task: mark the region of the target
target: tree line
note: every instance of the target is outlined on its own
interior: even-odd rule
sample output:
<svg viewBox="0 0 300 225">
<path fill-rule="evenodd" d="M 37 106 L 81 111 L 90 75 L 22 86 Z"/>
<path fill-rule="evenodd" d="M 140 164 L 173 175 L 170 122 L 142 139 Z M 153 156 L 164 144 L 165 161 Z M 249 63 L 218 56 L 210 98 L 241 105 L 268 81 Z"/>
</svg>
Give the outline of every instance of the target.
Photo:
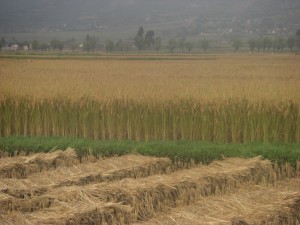
<svg viewBox="0 0 300 225">
<path fill-rule="evenodd" d="M 213 45 L 213 41 L 205 38 L 198 41 L 194 41 L 188 40 L 184 37 L 178 38 L 171 38 L 164 42 L 160 36 L 155 36 L 155 32 L 153 30 L 145 31 L 143 27 L 140 27 L 137 32 L 132 42 L 122 40 L 114 41 L 112 39 L 108 39 L 100 45 L 99 43 L 99 39 L 94 36 L 86 35 L 84 42 L 78 42 L 73 38 L 63 42 L 57 39 L 53 39 L 48 43 L 35 40 L 31 42 L 26 41 L 16 43 L 21 47 L 26 45 L 31 47 L 32 51 L 47 51 L 51 50 L 56 51 L 60 51 L 64 50 L 66 46 L 74 52 L 77 48 L 87 52 L 93 52 L 99 49 L 105 50 L 109 53 L 115 51 L 123 52 L 124 51 L 128 52 L 131 49 L 136 49 L 140 52 L 149 50 L 158 52 L 162 50 L 172 53 L 176 51 L 179 52 L 191 52 L 195 49 L 201 50 L 205 52 L 216 47 Z M 231 41 L 231 46 L 234 51 L 239 51 L 243 46 L 243 50 L 248 47 L 250 52 L 280 52 L 287 48 L 292 52 L 297 48 L 300 52 L 300 28 L 294 36 L 286 37 L 288 38 L 278 37 L 273 38 L 267 37 L 251 38 L 247 41 L 236 38 Z M 2 37 L 0 40 L 0 49 L 6 45 L 6 40 Z"/>
<path fill-rule="evenodd" d="M 275 51 L 279 52 L 286 48 L 288 48 L 290 51 L 291 52 L 295 49 L 293 48 L 299 47 L 300 49 L 300 43 L 297 43 L 297 39 L 298 38 L 290 36 L 292 37 L 284 38 L 281 37 L 273 39 L 267 37 L 255 39 L 251 39 L 248 41 L 249 49 L 252 52 L 256 51 L 259 52 L 261 51 L 268 52 L 272 50 L 274 53 Z"/>
<path fill-rule="evenodd" d="M 300 28 L 293 37 L 291 36 L 287 38 L 279 37 L 272 38 L 268 37 L 263 37 L 255 39 L 253 38 L 249 39 L 248 44 L 249 49 L 251 52 L 258 51 L 256 52 L 264 51 L 264 52 L 272 50 L 273 52 L 277 51 L 279 52 L 288 47 L 291 52 L 292 52 L 294 48 L 298 48 L 300 51 Z M 198 43 L 187 40 L 184 36 L 178 39 L 174 38 L 169 39 L 164 47 L 173 53 L 177 48 L 182 52 L 191 52 L 194 48 L 201 49 L 205 52 L 210 48 L 213 48 L 211 40 L 205 39 L 199 40 Z M 155 32 L 152 30 L 145 32 L 143 27 L 140 27 L 135 37 L 134 42 L 135 45 L 139 51 L 144 50 L 153 50 L 160 51 L 163 47 L 162 43 L 162 39 L 159 37 L 155 37 Z M 237 38 L 232 40 L 232 47 L 234 51 L 238 51 L 244 44 L 242 40 Z"/>
</svg>

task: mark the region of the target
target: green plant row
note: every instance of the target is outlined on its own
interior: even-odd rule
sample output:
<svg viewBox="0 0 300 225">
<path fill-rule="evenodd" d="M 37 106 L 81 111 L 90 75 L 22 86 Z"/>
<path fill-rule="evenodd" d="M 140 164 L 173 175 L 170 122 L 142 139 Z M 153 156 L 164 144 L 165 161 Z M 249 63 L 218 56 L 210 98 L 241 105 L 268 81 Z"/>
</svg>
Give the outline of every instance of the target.
<svg viewBox="0 0 300 225">
<path fill-rule="evenodd" d="M 42 152 L 48 152 L 57 149 L 65 149 L 68 147 L 74 148 L 77 152 L 79 158 L 91 153 L 97 157 L 103 157 L 118 156 L 132 153 L 136 153 L 149 156 L 168 157 L 174 160 L 181 160 L 187 162 L 193 160 L 197 163 L 208 163 L 214 160 L 226 157 L 250 157 L 261 156 L 267 159 L 281 163 L 289 162 L 293 165 L 300 160 L 300 144 L 268 143 L 228 144 L 207 142 L 175 141 L 150 141 L 146 142 L 128 141 L 101 141 L 86 139 L 55 137 L 6 137 L 0 139 L 0 151 L 9 153 L 12 156 L 20 153 L 20 152 L 28 154 Z"/>
<path fill-rule="evenodd" d="M 255 103 L 244 100 L 231 100 L 202 103 L 192 99 L 163 102 L 150 100 L 140 101 L 121 99 L 106 100 L 101 102 L 87 98 L 74 101 L 64 98 L 46 99 L 39 101 L 29 98 L 19 98 L 11 96 L 5 96 L 0 101 L 0 137 L 15 136 L 55 136 L 85 138 L 97 140 L 123 140 L 146 141 L 152 140 L 193 141 L 200 141 L 230 143 L 267 142 L 300 143 L 300 104 L 293 102 L 272 103 L 263 101 Z"/>
</svg>

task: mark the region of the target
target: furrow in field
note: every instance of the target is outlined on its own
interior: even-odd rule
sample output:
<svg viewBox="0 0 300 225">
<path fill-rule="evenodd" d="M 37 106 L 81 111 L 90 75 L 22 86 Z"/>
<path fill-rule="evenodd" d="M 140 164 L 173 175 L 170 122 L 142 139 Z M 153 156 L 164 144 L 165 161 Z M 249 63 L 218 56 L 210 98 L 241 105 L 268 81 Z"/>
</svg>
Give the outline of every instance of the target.
<svg viewBox="0 0 300 225">
<path fill-rule="evenodd" d="M 56 206 L 62 204 L 68 207 L 78 206 L 80 208 L 81 203 L 88 199 L 91 205 L 93 200 L 103 202 L 118 203 L 132 207 L 129 221 L 146 220 L 152 217 L 158 212 L 162 212 L 171 207 L 173 208 L 192 204 L 200 196 L 222 195 L 226 193 L 234 192 L 236 188 L 258 183 L 266 185 L 274 182 L 274 173 L 270 162 L 259 158 L 253 159 L 227 159 L 223 161 L 217 161 L 209 165 L 190 169 L 182 170 L 166 175 L 156 175 L 145 178 L 133 179 L 124 179 L 120 181 L 105 183 L 92 184 L 84 186 L 72 186 L 56 188 L 44 195 L 28 199 L 16 200 L 9 205 L 3 205 L 9 210 L 16 210 L 25 212 L 38 211 L 31 213 L 31 216 L 38 217 L 42 211 L 47 215 L 47 210 L 55 210 Z M 44 225 L 43 218 L 39 217 L 41 219 L 39 223 Z"/>
<path fill-rule="evenodd" d="M 168 213 L 159 213 L 152 219 L 148 221 L 134 223 L 134 225 L 152 225 L 156 224 L 173 225 L 191 225 L 250 225 L 295 225 L 300 224 L 300 178 L 281 181 L 276 188 L 269 188 L 258 186 L 254 186 L 249 189 L 240 190 L 236 193 L 217 197 L 210 196 L 205 198 L 199 197 L 194 205 L 175 209 L 170 209 Z"/>
</svg>

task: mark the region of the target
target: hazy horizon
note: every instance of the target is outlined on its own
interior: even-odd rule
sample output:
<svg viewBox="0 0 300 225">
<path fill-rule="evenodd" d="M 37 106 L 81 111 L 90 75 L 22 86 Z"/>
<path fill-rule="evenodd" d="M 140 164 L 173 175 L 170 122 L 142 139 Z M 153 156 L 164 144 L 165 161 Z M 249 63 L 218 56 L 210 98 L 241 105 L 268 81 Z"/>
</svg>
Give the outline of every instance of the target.
<svg viewBox="0 0 300 225">
<path fill-rule="evenodd" d="M 19 39 L 31 39 L 35 37 L 40 37 L 46 39 L 48 34 L 50 39 L 56 36 L 61 39 L 75 38 L 82 39 L 88 32 L 102 37 L 115 39 L 122 38 L 127 39 L 133 37 L 140 26 L 144 26 L 148 29 L 153 29 L 156 33 L 165 38 L 186 36 L 191 38 L 204 34 L 212 36 L 228 35 L 255 36 L 272 34 L 288 36 L 300 28 L 300 1 L 296 0 L 196 0 L 166 0 L 162 1 L 156 0 L 88 0 L 84 2 L 77 0 L 54 0 L 50 1 L 42 0 L 13 0 L 3 2 L 0 11 L 0 36 Z"/>
</svg>

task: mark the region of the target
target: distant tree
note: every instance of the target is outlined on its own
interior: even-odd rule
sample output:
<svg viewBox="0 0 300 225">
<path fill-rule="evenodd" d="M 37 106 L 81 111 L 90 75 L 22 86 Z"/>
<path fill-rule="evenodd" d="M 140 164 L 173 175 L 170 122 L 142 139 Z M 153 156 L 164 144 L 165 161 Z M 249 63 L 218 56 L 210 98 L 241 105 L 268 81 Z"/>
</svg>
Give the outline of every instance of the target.
<svg viewBox="0 0 300 225">
<path fill-rule="evenodd" d="M 140 26 L 136 36 L 138 36 L 143 37 L 144 35 L 144 29 L 142 25 L 141 28 Z"/>
<path fill-rule="evenodd" d="M 268 42 L 267 48 L 268 52 L 269 52 L 273 45 L 273 40 L 271 39 L 269 39 L 269 44 Z"/>
<path fill-rule="evenodd" d="M 200 47 L 206 52 L 209 46 L 209 41 L 207 39 L 203 39 L 205 40 L 200 41 Z"/>
<path fill-rule="evenodd" d="M 181 38 L 180 37 L 178 44 L 182 52 L 184 52 L 184 49 L 186 45 L 186 40 L 184 36 Z"/>
<path fill-rule="evenodd" d="M 112 52 L 114 50 L 115 46 L 115 44 L 113 40 L 109 39 L 107 41 L 106 39 L 105 46 L 107 52 Z"/>
<path fill-rule="evenodd" d="M 300 50 L 300 29 L 298 29 L 296 33 L 296 42 L 299 52 Z"/>
<path fill-rule="evenodd" d="M 295 45 L 295 41 L 296 42 L 294 37 L 288 37 L 287 42 L 286 40 L 287 44 L 287 45 L 290 50 L 290 52 L 292 52 Z"/>
<path fill-rule="evenodd" d="M 272 48 L 272 40 L 270 38 L 266 37 L 263 39 L 263 48 L 265 52 L 266 48 L 269 53 L 270 48 Z"/>
<path fill-rule="evenodd" d="M 57 49 L 61 51 L 62 51 L 64 47 L 64 43 L 56 39 L 54 39 L 50 41 L 50 47 L 55 51 Z"/>
<path fill-rule="evenodd" d="M 140 36 L 136 36 L 138 37 L 135 37 L 135 42 L 134 42 L 136 47 L 137 47 L 139 51 L 143 50 L 145 42 L 144 44 L 144 38 Z"/>
<path fill-rule="evenodd" d="M 279 52 L 283 50 L 284 49 L 286 45 L 285 40 L 281 37 L 277 38 L 276 37 L 274 41 L 273 42 L 273 50 L 275 50 L 275 49 Z"/>
<path fill-rule="evenodd" d="M 50 42 L 50 46 L 53 50 L 54 52 L 58 47 L 58 42 L 60 42 L 56 39 L 52 39 Z"/>
<path fill-rule="evenodd" d="M 127 54 L 131 46 L 129 42 L 128 41 L 123 43 L 124 47 L 124 50 L 126 50 Z"/>
<path fill-rule="evenodd" d="M 255 39 L 251 39 L 248 41 L 250 50 L 252 53 L 255 49 L 256 45 L 256 40 Z"/>
<path fill-rule="evenodd" d="M 48 44 L 43 42 L 43 44 L 42 42 L 39 46 L 39 49 L 43 51 L 48 51 L 49 49 L 49 45 Z"/>
<path fill-rule="evenodd" d="M 175 38 L 173 38 L 169 40 L 167 46 L 167 47 L 169 50 L 169 51 L 173 53 L 174 51 L 177 47 L 177 42 Z"/>
<path fill-rule="evenodd" d="M 142 27 L 140 27 L 135 37 L 134 42 L 135 45 L 138 49 L 140 52 L 144 47 L 145 43 L 144 32 L 144 28 Z"/>
<path fill-rule="evenodd" d="M 115 43 L 115 49 L 119 51 L 123 52 L 126 47 L 124 42 L 123 42 L 121 38 L 119 41 Z"/>
<path fill-rule="evenodd" d="M 266 52 L 267 46 L 266 40 L 265 42 L 266 36 L 265 38 L 261 38 L 260 41 L 262 50 L 265 52 Z"/>
<path fill-rule="evenodd" d="M 73 38 L 70 39 L 65 42 L 66 46 L 67 44 L 72 50 L 72 52 L 74 52 L 76 48 L 77 48 L 79 44 L 75 42 L 77 41 Z"/>
<path fill-rule="evenodd" d="M 97 43 L 96 37 L 94 36 L 87 35 L 85 41 L 83 45 L 83 49 L 88 52 L 93 51 L 95 50 Z"/>
<path fill-rule="evenodd" d="M 286 46 L 286 40 L 284 38 L 280 37 L 278 41 L 279 46 L 279 50 L 282 51 L 285 47 L 286 49 L 287 44 Z"/>
<path fill-rule="evenodd" d="M 64 48 L 64 43 L 60 41 L 58 41 L 57 46 L 57 48 L 60 50 L 58 51 L 62 51 Z"/>
<path fill-rule="evenodd" d="M 277 48 L 277 39 L 275 38 L 273 38 L 272 43 L 272 48 L 273 52 L 275 52 Z"/>
<path fill-rule="evenodd" d="M 188 41 L 185 43 L 185 46 L 189 53 L 190 53 L 194 46 L 194 44 L 192 42 Z"/>
<path fill-rule="evenodd" d="M 161 37 L 156 37 L 154 41 L 154 49 L 158 52 L 161 50 L 162 46 L 162 41 Z"/>
<path fill-rule="evenodd" d="M 78 43 L 76 43 L 75 41 L 70 43 L 70 49 L 71 47 L 73 54 L 75 50 L 78 46 Z"/>
<path fill-rule="evenodd" d="M 148 49 L 152 47 L 154 44 L 155 38 L 154 40 L 155 32 L 152 30 L 148 31 L 147 30 L 145 37 L 145 45 Z"/>
<path fill-rule="evenodd" d="M 236 39 L 234 40 L 233 41 L 232 46 L 236 52 L 237 51 L 239 50 L 239 49 L 242 45 L 242 43 L 240 39 Z"/>
<path fill-rule="evenodd" d="M 0 40 L 0 52 L 1 50 L 4 46 L 5 46 L 6 42 L 3 36 Z"/>
<path fill-rule="evenodd" d="M 260 39 L 255 40 L 255 46 L 258 52 L 260 52 L 261 48 L 265 48 L 263 46 L 263 39 L 260 38 Z"/>
<path fill-rule="evenodd" d="M 39 41 L 35 40 L 32 42 L 32 50 L 35 51 L 39 50 L 40 46 L 40 45 Z"/>
</svg>

